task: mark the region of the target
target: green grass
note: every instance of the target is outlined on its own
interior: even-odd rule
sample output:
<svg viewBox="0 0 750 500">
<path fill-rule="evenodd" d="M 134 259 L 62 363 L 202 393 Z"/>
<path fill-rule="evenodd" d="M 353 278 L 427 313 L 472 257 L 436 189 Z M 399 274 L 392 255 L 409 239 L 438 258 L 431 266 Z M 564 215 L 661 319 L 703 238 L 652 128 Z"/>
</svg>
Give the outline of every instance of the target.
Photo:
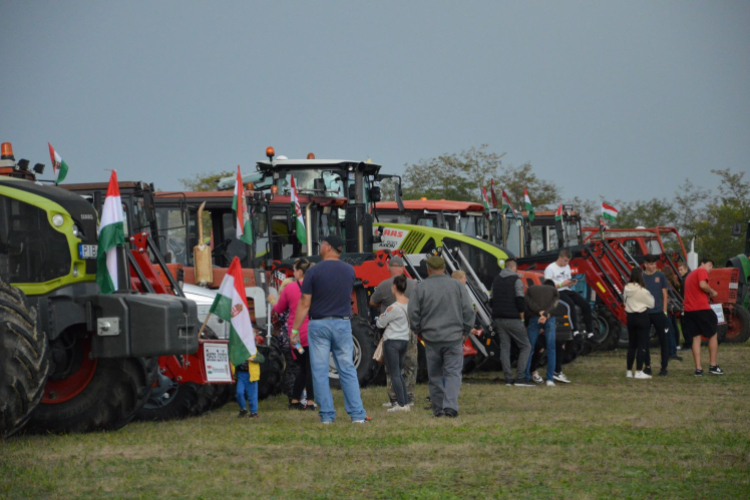
<svg viewBox="0 0 750 500">
<path fill-rule="evenodd" d="M 624 379 L 624 353 L 597 353 L 564 367 L 573 384 L 554 388 L 515 388 L 498 385 L 499 373 L 482 373 L 464 378 L 459 419 L 434 419 L 422 408 L 427 386 L 417 386 L 418 406 L 409 414 L 387 415 L 380 405 L 387 397 L 381 387 L 363 390 L 363 400 L 374 421 L 368 426 L 351 425 L 344 411 L 340 392 L 334 392 L 339 418 L 333 426 L 321 426 L 313 412 L 288 411 L 283 396 L 261 402 L 259 421 L 237 420 L 235 404 L 201 417 L 179 422 L 132 424 L 119 432 L 63 436 L 24 436 L 0 442 L 0 498 L 232 498 L 236 497 L 319 498 L 697 498 L 737 499 L 750 497 L 750 345 L 721 346 L 720 361 L 728 375 L 693 378 L 691 357 L 672 364 L 669 378 L 642 381 Z"/>
</svg>

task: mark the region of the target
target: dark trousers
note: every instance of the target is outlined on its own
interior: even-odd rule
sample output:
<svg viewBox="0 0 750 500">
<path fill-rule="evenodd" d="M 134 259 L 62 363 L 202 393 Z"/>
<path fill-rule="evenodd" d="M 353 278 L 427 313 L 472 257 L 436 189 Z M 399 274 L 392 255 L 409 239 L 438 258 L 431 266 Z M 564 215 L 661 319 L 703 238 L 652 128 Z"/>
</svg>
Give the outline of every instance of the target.
<svg viewBox="0 0 750 500">
<path fill-rule="evenodd" d="M 306 399 L 309 401 L 314 401 L 314 396 L 313 381 L 309 353 L 309 348 L 307 348 L 303 354 L 295 351 L 296 361 L 299 367 L 299 370 L 295 379 L 292 394 L 292 399 L 300 400 L 302 395 L 303 390 L 306 390 Z"/>
<path fill-rule="evenodd" d="M 666 371 L 669 359 L 669 341 L 668 337 L 669 333 L 669 326 L 667 322 L 668 320 L 662 311 L 657 313 L 651 313 L 647 315 L 649 320 L 649 339 L 650 337 L 650 327 L 653 326 L 657 333 L 661 352 L 661 368 Z M 647 366 L 651 366 L 651 362 L 650 349 L 647 349 L 646 358 L 645 362 Z"/>
<path fill-rule="evenodd" d="M 389 374 L 393 389 L 396 395 L 396 400 L 399 406 L 406 406 L 408 403 L 408 399 L 405 381 L 403 375 L 403 369 L 407 352 L 409 345 L 409 341 L 403 340 L 386 340 L 383 344 L 383 352 L 385 364 Z"/>
<path fill-rule="evenodd" d="M 437 415 L 443 413 L 446 408 L 458 411 L 458 399 L 461 385 L 463 362 L 462 340 L 452 343 L 437 343 L 425 342 L 425 352 L 429 381 L 428 385 L 433 414 Z"/>
<path fill-rule="evenodd" d="M 557 374 L 562 373 L 563 358 L 565 354 L 565 348 L 564 350 L 565 342 L 561 341 L 556 343 L 555 367 L 555 373 Z"/>
<path fill-rule="evenodd" d="M 637 359 L 637 370 L 642 371 L 647 355 L 651 324 L 648 313 L 643 312 L 641 313 L 627 313 L 628 346 L 627 361 L 627 369 L 631 370 L 633 366 L 633 362 Z"/>
<path fill-rule="evenodd" d="M 578 315 L 575 306 L 579 307 L 583 315 L 583 324 L 587 333 L 593 333 L 593 326 L 592 313 L 590 305 L 579 293 L 570 290 L 559 291 L 559 297 L 570 306 L 570 311 L 573 322 L 573 327 L 574 331 L 580 331 L 582 326 L 581 319 Z"/>
</svg>

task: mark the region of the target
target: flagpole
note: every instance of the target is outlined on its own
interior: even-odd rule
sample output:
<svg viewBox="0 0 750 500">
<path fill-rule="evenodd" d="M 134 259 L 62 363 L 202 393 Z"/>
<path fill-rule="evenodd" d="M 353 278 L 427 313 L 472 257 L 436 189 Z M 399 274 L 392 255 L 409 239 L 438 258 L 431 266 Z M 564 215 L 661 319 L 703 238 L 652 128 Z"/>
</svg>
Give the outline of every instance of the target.
<svg viewBox="0 0 750 500">
<path fill-rule="evenodd" d="M 198 338 L 200 338 L 202 333 L 207 325 L 207 323 L 212 313 L 210 311 L 206 316 L 200 329 L 198 333 Z"/>
</svg>

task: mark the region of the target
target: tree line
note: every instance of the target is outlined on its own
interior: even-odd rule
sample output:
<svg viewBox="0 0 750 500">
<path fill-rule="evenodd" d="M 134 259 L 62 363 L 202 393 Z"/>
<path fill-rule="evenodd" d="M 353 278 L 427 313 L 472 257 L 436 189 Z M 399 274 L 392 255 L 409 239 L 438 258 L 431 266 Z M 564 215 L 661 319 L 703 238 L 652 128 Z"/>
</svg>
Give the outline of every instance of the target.
<svg viewBox="0 0 750 500">
<path fill-rule="evenodd" d="M 717 184 L 715 189 L 698 186 L 686 178 L 671 197 L 632 201 L 605 200 L 619 210 L 617 221 L 609 225 L 614 228 L 654 227 L 658 225 L 676 227 L 689 251 L 689 241 L 694 237 L 696 250 L 700 255 L 712 257 L 718 265 L 723 265 L 726 258 L 743 252 L 747 224 L 750 219 L 750 181 L 745 179 L 745 172 L 734 172 L 729 169 L 710 171 L 716 176 Z M 481 187 L 487 188 L 489 197 L 490 180 L 494 179 L 496 195 L 500 199 L 500 190 L 504 189 L 517 208 L 523 207 L 524 188 L 528 189 L 529 195 L 536 210 L 553 210 L 561 203 L 572 206 L 581 213 L 583 226 L 597 226 L 601 213 L 602 196 L 598 199 L 564 198 L 560 187 L 553 182 L 537 176 L 528 162 L 519 166 L 505 165 L 502 161 L 502 155 L 489 151 L 488 144 L 454 153 L 448 153 L 406 165 L 402 181 L 403 199 L 441 199 L 463 201 L 481 201 Z M 391 182 L 384 182 L 382 187 L 385 198 L 394 199 L 395 185 Z M 741 224 L 741 236 L 732 236 L 732 225 Z"/>
</svg>

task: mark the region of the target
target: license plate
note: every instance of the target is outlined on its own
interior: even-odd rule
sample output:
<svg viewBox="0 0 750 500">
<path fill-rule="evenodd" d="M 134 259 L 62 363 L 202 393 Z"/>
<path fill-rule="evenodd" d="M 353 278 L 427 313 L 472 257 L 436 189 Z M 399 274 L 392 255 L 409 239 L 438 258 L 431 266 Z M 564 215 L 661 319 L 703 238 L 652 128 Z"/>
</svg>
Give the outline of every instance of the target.
<svg viewBox="0 0 750 500">
<path fill-rule="evenodd" d="M 92 260 L 97 258 L 97 251 L 98 245 L 83 244 L 79 244 L 79 258 L 88 260 Z"/>
</svg>

